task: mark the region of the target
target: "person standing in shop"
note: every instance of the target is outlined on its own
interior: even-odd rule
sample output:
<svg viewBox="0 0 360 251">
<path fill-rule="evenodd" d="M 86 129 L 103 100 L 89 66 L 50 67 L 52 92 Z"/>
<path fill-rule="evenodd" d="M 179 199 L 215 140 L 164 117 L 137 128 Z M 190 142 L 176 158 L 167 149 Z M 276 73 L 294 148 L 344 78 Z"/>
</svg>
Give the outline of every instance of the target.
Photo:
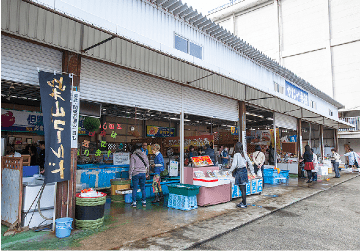
<svg viewBox="0 0 360 251">
<path fill-rule="evenodd" d="M 246 165 L 247 163 L 253 176 L 255 175 L 254 170 L 254 168 L 248 156 L 244 153 L 243 148 L 243 146 L 241 142 L 237 142 L 235 146 L 235 152 L 233 160 L 232 165 L 229 171 L 233 173 L 233 175 L 235 178 L 235 185 L 239 185 L 241 193 L 242 198 L 242 202 L 237 205 L 237 207 L 241 208 L 245 208 L 247 207 L 246 200 L 246 183 L 248 183 L 248 175 Z"/>
<path fill-rule="evenodd" d="M 312 181 L 312 170 L 314 169 L 313 160 L 313 155 L 312 153 L 309 145 L 306 145 L 305 147 L 305 151 L 303 155 L 303 160 L 305 164 L 304 170 L 305 169 L 307 171 L 307 175 L 308 179 L 307 183 L 311 183 Z"/>
<path fill-rule="evenodd" d="M 269 165 L 275 165 L 275 156 L 274 147 L 273 149 L 271 142 L 270 145 L 268 149 L 267 150 L 269 154 Z"/>
<path fill-rule="evenodd" d="M 44 171 L 45 157 L 45 143 L 44 141 L 40 141 L 39 144 L 40 151 L 39 156 L 39 162 L 40 170 L 40 174 L 44 174 L 45 170 Z"/>
<path fill-rule="evenodd" d="M 212 149 L 208 143 L 207 145 L 206 143 L 205 148 L 204 156 L 209 156 L 215 166 L 216 163 L 215 154 L 214 149 Z"/>
<path fill-rule="evenodd" d="M 160 145 L 156 144 L 154 144 L 151 149 L 152 151 L 155 155 L 154 164 L 151 165 L 154 169 L 155 176 L 154 174 L 153 178 L 153 182 L 152 184 L 153 192 L 155 195 L 155 199 L 151 202 L 154 203 L 158 202 L 163 199 L 163 195 L 161 185 L 161 180 L 160 173 L 165 170 L 164 169 L 164 161 L 163 156 L 160 151 Z"/>
<path fill-rule="evenodd" d="M 340 160 L 340 156 L 336 151 L 336 149 L 331 149 L 332 154 L 331 158 L 331 162 L 332 162 L 335 174 L 335 178 L 340 178 L 339 166 Z"/>
<path fill-rule="evenodd" d="M 147 143 L 145 142 L 143 143 L 142 144 L 141 151 L 145 153 L 147 156 L 148 154 Z"/>
<path fill-rule="evenodd" d="M 221 157 L 221 161 L 223 166 L 225 167 L 227 166 L 229 162 L 230 156 L 229 157 L 228 147 L 225 147 L 223 151 L 222 151 L 220 155 Z"/>
<path fill-rule="evenodd" d="M 137 148 L 131 156 L 130 161 L 130 163 L 129 176 L 132 181 L 133 186 L 132 195 L 132 206 L 136 208 L 136 199 L 138 187 L 139 186 L 141 190 L 142 196 L 142 204 L 145 208 L 146 206 L 146 193 L 145 188 L 146 178 L 149 177 L 149 163 L 148 159 L 146 155 L 139 146 L 136 146 Z"/>
<path fill-rule="evenodd" d="M 190 145 L 189 148 L 189 163 L 192 163 L 192 159 L 190 158 L 194 157 L 199 156 L 197 152 L 196 153 L 195 149 L 193 145 Z"/>
<path fill-rule="evenodd" d="M 264 175 L 264 171 L 265 155 L 261 150 L 261 146 L 256 144 L 255 151 L 252 156 L 254 164 L 255 175 L 256 173 L 259 177 L 260 175 L 258 175 L 258 171 L 261 170 L 261 176 L 262 178 Z"/>
</svg>

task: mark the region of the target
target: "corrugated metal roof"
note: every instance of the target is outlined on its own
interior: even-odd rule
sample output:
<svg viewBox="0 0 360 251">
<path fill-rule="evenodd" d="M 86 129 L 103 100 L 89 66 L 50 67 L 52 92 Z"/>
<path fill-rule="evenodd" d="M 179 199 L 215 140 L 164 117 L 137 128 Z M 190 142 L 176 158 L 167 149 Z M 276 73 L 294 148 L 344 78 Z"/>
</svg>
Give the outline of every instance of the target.
<svg viewBox="0 0 360 251">
<path fill-rule="evenodd" d="M 273 72 L 278 74 L 293 83 L 319 97 L 325 101 L 339 108 L 343 108 L 345 106 L 335 100 L 306 81 L 261 52 L 242 39 L 239 38 L 201 14 L 181 2 L 181 0 L 146 0 L 152 3 L 175 16 L 181 19 L 212 37 L 225 44 Z"/>
</svg>

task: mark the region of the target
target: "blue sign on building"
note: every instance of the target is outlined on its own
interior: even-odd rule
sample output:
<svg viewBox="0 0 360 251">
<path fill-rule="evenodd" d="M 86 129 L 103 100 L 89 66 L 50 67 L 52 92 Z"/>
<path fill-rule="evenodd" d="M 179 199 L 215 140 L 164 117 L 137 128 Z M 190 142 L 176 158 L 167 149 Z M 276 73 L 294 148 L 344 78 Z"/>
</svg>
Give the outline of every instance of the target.
<svg viewBox="0 0 360 251">
<path fill-rule="evenodd" d="M 308 93 L 302 90 L 296 86 L 292 84 L 287 81 L 285 81 L 285 95 L 305 105 L 308 105 Z"/>
</svg>

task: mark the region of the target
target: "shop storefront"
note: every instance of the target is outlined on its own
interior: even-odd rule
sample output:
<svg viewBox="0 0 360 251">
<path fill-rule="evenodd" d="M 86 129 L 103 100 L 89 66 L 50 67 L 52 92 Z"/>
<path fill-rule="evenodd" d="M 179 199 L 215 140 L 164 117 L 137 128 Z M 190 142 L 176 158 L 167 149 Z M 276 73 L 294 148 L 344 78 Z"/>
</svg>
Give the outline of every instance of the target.
<svg viewBox="0 0 360 251">
<path fill-rule="evenodd" d="M 54 9 L 16 0 L 4 1 L 4 5 L 22 5 L 22 11 L 27 13 L 29 24 L 21 18 L 19 13 L 4 13 L 4 23 L 2 39 L 2 97 L 2 136 L 7 153 L 22 152 L 27 144 L 33 144 L 43 140 L 42 117 L 38 71 L 69 74 L 74 73 L 73 86 L 80 94 L 80 112 L 77 143 L 71 147 L 72 177 L 70 181 L 59 182 L 57 189 L 58 210 L 57 217 L 74 216 L 75 186 L 78 191 L 84 188 L 109 189 L 112 185 L 111 180 L 117 179 L 128 180 L 129 158 L 136 145 L 147 143 L 148 156 L 151 164 L 154 158 L 150 145 L 160 144 L 160 150 L 165 159 L 167 174 L 163 174 L 161 186 L 166 194 L 167 185 L 175 183 L 192 184 L 213 181 L 211 189 L 202 189 L 199 196 L 199 205 L 218 204 L 239 196 L 232 184 L 231 177 L 219 162 L 220 151 L 225 147 L 229 148 L 229 155 L 233 156 L 235 142 L 243 142 L 247 154 L 251 155 L 258 144 L 266 154 L 271 144 L 274 149 L 274 162 L 271 166 L 295 174 L 299 173 L 298 163 L 303 147 L 301 120 L 308 117 L 310 122 L 319 125 L 320 153 L 324 157 L 323 127 L 326 122 L 333 131 L 340 126 L 339 121 L 325 114 L 324 110 L 331 109 L 335 111 L 342 105 L 319 92 L 289 71 L 280 66 L 220 28 L 221 35 L 231 39 L 231 46 L 210 33 L 199 31 L 194 25 L 166 14 L 166 18 L 178 25 L 166 25 L 166 39 L 139 37 L 131 32 L 124 35 L 125 30 L 119 26 L 104 27 L 93 20 L 86 20 L 93 15 L 84 16 L 82 21 L 72 18 L 64 10 L 60 16 Z M 174 42 L 174 32 L 183 31 L 190 36 L 194 31 L 202 46 L 193 47 L 193 42 L 186 42 L 190 52 L 201 47 L 201 52 L 184 56 Z M 195 173 L 194 160 L 190 160 L 189 151 L 191 145 L 199 155 L 208 144 L 214 154 L 213 164 L 199 167 L 204 173 Z M 51 19 L 58 33 L 48 34 L 53 29 L 43 28 L 31 18 L 35 14 L 44 15 L 46 19 Z M 140 5 L 146 5 L 159 17 L 170 11 L 157 7 L 153 1 L 135 1 Z M 307 104 L 308 92 L 310 98 L 323 102 L 318 112 Z M 262 184 L 249 184 L 249 193 L 261 193 Z M 147 197 L 153 197 L 152 184 L 152 172 L 146 186 Z M 286 88 L 286 93 L 272 90 L 274 84 Z M 218 193 L 222 199 L 210 200 L 214 192 Z M 120 189 L 113 189 L 111 196 L 124 196 L 114 191 Z M 14 26 L 31 28 L 19 31 Z M 307 91 L 302 90 L 289 82 L 290 80 Z M 103 26 L 111 24 L 104 21 Z M 31 32 L 38 29 L 43 32 Z"/>
</svg>

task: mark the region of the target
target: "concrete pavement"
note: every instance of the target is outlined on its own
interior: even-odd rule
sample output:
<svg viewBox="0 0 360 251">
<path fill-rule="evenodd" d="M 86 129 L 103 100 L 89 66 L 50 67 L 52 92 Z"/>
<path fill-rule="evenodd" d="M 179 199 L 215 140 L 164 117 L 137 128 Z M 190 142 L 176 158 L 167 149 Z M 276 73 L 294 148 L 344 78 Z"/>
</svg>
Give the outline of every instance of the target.
<svg viewBox="0 0 360 251">
<path fill-rule="evenodd" d="M 195 247 L 195 249 L 208 250 L 275 250 L 360 250 L 360 241 L 359 237 L 360 229 L 360 177 L 357 177 L 323 192 L 305 199 L 297 203 L 281 209 L 272 214 L 257 220 L 212 240 L 204 243 Z"/>
<path fill-rule="evenodd" d="M 198 213 L 203 211 L 212 210 L 219 213 L 213 217 L 203 220 L 199 219 L 193 223 L 184 225 L 180 227 L 176 227 L 168 232 L 149 237 L 144 236 L 141 240 L 127 242 L 113 249 L 190 249 L 202 243 L 217 237 L 223 234 L 250 223 L 271 213 L 316 194 L 329 189 L 334 186 L 358 176 L 358 174 L 343 174 L 340 179 L 333 178 L 328 181 L 319 182 L 308 184 L 302 179 L 291 179 L 289 185 L 271 186 L 266 186 L 262 195 L 248 196 L 248 202 L 250 205 L 246 210 L 234 208 L 239 199 L 231 202 L 205 208 L 198 208 Z M 274 194 L 278 197 L 273 197 Z"/>
</svg>

